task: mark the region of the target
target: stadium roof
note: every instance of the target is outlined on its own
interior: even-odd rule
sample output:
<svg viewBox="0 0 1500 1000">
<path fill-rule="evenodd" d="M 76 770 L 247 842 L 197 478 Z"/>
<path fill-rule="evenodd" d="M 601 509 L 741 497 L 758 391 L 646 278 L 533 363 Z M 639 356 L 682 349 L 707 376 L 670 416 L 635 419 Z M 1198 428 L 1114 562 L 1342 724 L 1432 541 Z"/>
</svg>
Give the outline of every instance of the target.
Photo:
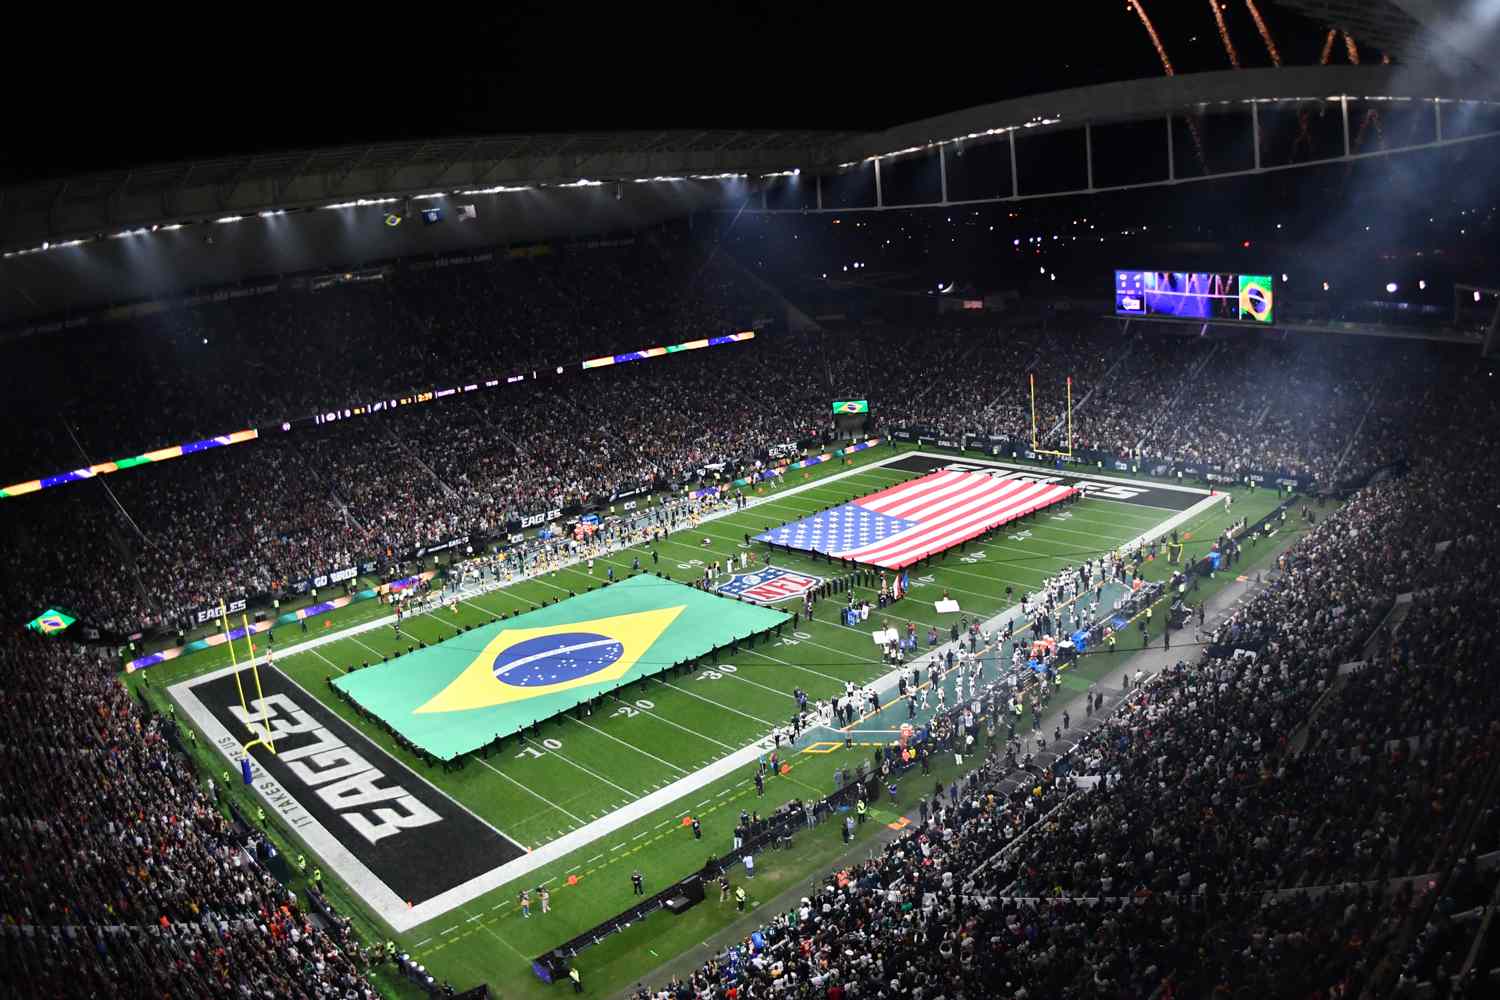
<svg viewBox="0 0 1500 1000">
<path fill-rule="evenodd" d="M 33 182 L 0 191 L 0 237 L 5 249 L 44 239 L 59 242 L 88 231 L 175 222 L 188 217 L 242 214 L 322 205 L 360 199 L 505 187 L 568 184 L 587 180 L 756 174 L 780 170 L 813 157 L 826 158 L 835 144 L 855 134 L 835 131 L 702 129 L 600 133 L 504 135 L 363 144 L 194 160 Z"/>
<path fill-rule="evenodd" d="M 1318 23 L 1334 27 L 1359 40 L 1362 45 L 1374 47 L 1406 63 L 1445 66 L 1454 73 L 1489 74 L 1500 29 L 1500 4 L 1492 0 L 1279 0 L 1282 6 L 1298 11 Z"/>
<path fill-rule="evenodd" d="M 1339 95 L 1358 98 L 1485 100 L 1499 96 L 1493 89 L 1483 90 L 1472 80 L 1456 80 L 1430 68 L 1386 65 L 1322 66 L 1246 69 L 1157 77 L 1070 89 L 988 104 L 926 119 L 842 142 L 839 151 L 844 161 L 875 155 L 884 155 L 1006 128 L 1069 129 L 1091 124 L 1158 118 L 1173 114 L 1237 110 L 1250 103 L 1337 100 Z"/>
<path fill-rule="evenodd" d="M 580 184 L 589 181 L 706 178 L 737 174 L 750 178 L 796 169 L 829 172 L 868 156 L 883 156 L 997 131 L 1079 127 L 1086 123 L 1122 121 L 1259 101 L 1322 100 L 1342 93 L 1352 97 L 1481 98 L 1490 96 L 1427 69 L 1378 65 L 1253 69 L 1161 77 L 1070 89 L 983 105 L 867 134 L 832 130 L 748 130 L 718 129 L 510 135 L 353 145 L 195 160 L 26 183 L 0 190 L 0 249 L 9 250 L 106 234 L 125 228 L 436 192 L 477 194 L 508 187 Z"/>
<path fill-rule="evenodd" d="M 728 205 L 741 206 L 779 174 L 837 174 L 865 160 L 906 155 L 986 137 L 1024 142 L 1030 134 L 1177 115 L 1241 112 L 1261 104 L 1385 100 L 1421 101 L 1443 121 L 1439 131 L 1484 117 L 1482 133 L 1497 109 L 1472 78 L 1456 80 L 1429 66 L 1364 65 L 1246 69 L 1160 77 L 1067 89 L 973 107 L 879 131 L 703 129 L 489 136 L 351 145 L 197 160 L 18 184 L 0 190 L 0 320 L 12 323 L 223 285 L 246 277 L 350 266 L 402 256 L 621 231 Z M 466 226 L 401 227 L 398 237 L 380 223 L 380 215 L 403 208 L 382 204 L 427 196 L 455 197 L 478 214 L 448 214 L 479 223 Z M 1450 112 L 1434 102 L 1475 101 Z M 354 213 L 314 211 L 340 207 Z"/>
</svg>

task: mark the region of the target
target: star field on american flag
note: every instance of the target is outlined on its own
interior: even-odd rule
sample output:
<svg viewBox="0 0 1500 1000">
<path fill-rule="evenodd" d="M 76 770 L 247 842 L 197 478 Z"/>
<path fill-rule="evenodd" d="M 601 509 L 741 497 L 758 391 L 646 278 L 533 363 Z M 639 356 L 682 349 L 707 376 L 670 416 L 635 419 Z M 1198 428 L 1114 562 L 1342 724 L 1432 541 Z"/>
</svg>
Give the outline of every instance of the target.
<svg viewBox="0 0 1500 1000">
<path fill-rule="evenodd" d="M 782 526 L 762 535 L 757 539 L 796 548 L 822 552 L 837 552 L 880 541 L 907 529 L 916 526 L 918 522 L 884 515 L 854 503 L 849 503 Z"/>
</svg>

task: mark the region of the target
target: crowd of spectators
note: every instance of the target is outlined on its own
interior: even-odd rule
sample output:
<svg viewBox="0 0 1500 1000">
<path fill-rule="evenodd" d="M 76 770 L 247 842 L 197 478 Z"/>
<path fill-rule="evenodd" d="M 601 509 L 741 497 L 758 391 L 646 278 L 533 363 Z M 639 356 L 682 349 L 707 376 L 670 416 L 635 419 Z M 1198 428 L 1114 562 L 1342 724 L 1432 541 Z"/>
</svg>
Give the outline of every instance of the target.
<svg viewBox="0 0 1500 1000">
<path fill-rule="evenodd" d="M 172 721 L 146 711 L 128 693 L 112 667 L 82 648 L 15 635 L 0 641 L 0 718 L 5 734 L 0 750 L 5 786 L 0 805 L 6 848 L 1 866 L 6 893 L 0 930 L 0 980 L 15 997 L 282 997 L 315 1000 L 375 1000 L 379 996 L 364 977 L 360 947 L 346 921 L 319 919 L 256 859 L 261 836 L 231 820 L 217 803 L 219 789 L 197 782 L 190 761 L 169 743 Z"/>
<path fill-rule="evenodd" d="M 732 949 L 663 991 L 669 996 L 944 996 L 1355 995 L 1456 974 L 1497 877 L 1481 856 L 1500 848 L 1500 812 L 1480 792 L 1500 764 L 1500 714 L 1485 666 L 1497 599 L 1485 585 L 1496 536 L 1491 448 L 1500 419 L 1487 369 L 1411 348 L 1119 334 L 1081 327 L 807 332 L 536 382 L 260 441 L 5 502 L 2 531 L 15 568 L 0 584 L 0 604 L 17 621 L 50 604 L 83 610 L 106 629 L 176 623 L 193 606 L 468 531 L 493 531 L 519 515 L 743 466 L 775 447 L 828 434 L 830 399 L 869 397 L 877 424 L 1026 438 L 1032 423 L 1025 376 L 1049 388 L 1036 416 L 1047 430 L 1060 418 L 1056 386 L 1073 377 L 1076 444 L 1182 460 L 1328 476 L 1409 458 L 1413 474 L 1373 484 L 1303 530 L 1270 583 L 1205 635 L 1206 649 L 1134 691 L 1062 758 L 1019 771 L 995 750 L 967 787 L 934 797 L 926 819 L 865 863 L 831 874 L 824 886 L 762 929 L 762 944 Z M 12 638 L 1 642 L 6 906 L 4 972 L 36 995 L 370 997 L 347 926 L 323 927 L 255 860 L 255 834 L 231 823 L 166 739 L 170 723 L 143 711 L 96 657 L 73 647 Z M 75 372 L 77 391 L 2 458 L 6 466 L 80 449 L 109 456 L 325 405 L 463 377 L 736 329 L 767 305 L 711 248 L 652 243 L 394 273 L 384 282 L 253 296 L 98 332 L 103 361 Z M 205 336 L 226 354 L 191 353 Z"/>
<path fill-rule="evenodd" d="M 1413 413 L 1416 423 L 1447 425 L 1455 435 L 1430 447 L 1410 476 L 1369 485 L 1326 518 L 1309 517 L 1270 582 L 1205 633 L 1200 651 L 1125 694 L 1103 723 L 1077 736 L 1060 758 L 1017 770 L 1015 758 L 992 752 L 971 785 L 923 804 L 922 821 L 864 863 L 829 874 L 821 887 L 689 975 L 637 993 L 643 997 L 948 997 L 1414 996 L 1418 982 L 1435 982 L 1438 996 L 1485 996 L 1478 973 L 1458 978 L 1474 939 L 1500 876 L 1490 854 L 1500 848 L 1500 812 L 1486 791 L 1500 776 L 1500 706 L 1486 672 L 1488 638 L 1500 600 L 1486 584 L 1486 563 L 1499 537 L 1488 510 L 1500 484 L 1492 467 L 1468 461 L 1497 425 L 1497 403 L 1480 394 L 1460 393 L 1453 406 Z"/>
<path fill-rule="evenodd" d="M 4 346 L 6 366 L 28 375 L 1 404 L 16 430 L 0 454 L 0 479 L 9 482 L 82 465 L 80 452 L 99 462 L 246 427 L 276 426 L 282 421 L 421 390 L 578 362 L 586 358 L 747 329 L 754 320 L 773 314 L 764 291 L 740 278 L 731 261 L 712 248 L 659 233 L 597 247 L 558 246 L 541 253 L 508 254 L 503 248 L 451 267 L 408 261 L 383 268 L 384 279 L 315 288 L 306 278 L 287 279 L 271 290 L 190 307 L 155 310 L 128 319 L 102 320 L 66 331 L 67 349 L 58 351 L 56 337 L 32 336 Z"/>
<path fill-rule="evenodd" d="M 1221 341 L 1154 331 L 1126 337 L 1110 322 L 1053 318 L 1000 327 L 867 328 L 763 335 L 750 343 L 524 382 L 282 436 L 280 418 L 513 371 L 550 373 L 549 363 L 739 329 L 778 310 L 767 292 L 714 247 L 650 233 L 621 244 L 390 267 L 384 279 L 313 290 L 306 284 L 69 331 L 99 362 L 71 366 L 41 337 L 6 347 L 11 362 L 32 372 L 31 389 L 52 394 L 48 406 L 8 399 L 17 424 L 0 464 L 18 478 L 79 460 L 110 457 L 247 425 L 266 429 L 262 440 L 8 503 L 0 530 L 35 568 L 25 585 L 0 584 L 5 612 L 30 618 L 40 595 L 114 632 L 181 624 L 190 609 L 465 533 L 494 533 L 519 518 L 648 486 L 679 484 L 711 468 L 735 471 L 776 449 L 832 435 L 831 399 L 869 398 L 876 428 L 918 427 L 950 439 L 969 433 L 1029 441 L 1033 424 L 1028 377 L 1037 380 L 1036 427 L 1053 447 L 1066 440 L 1066 379 L 1072 379 L 1074 445 L 1240 469 L 1280 468 L 1330 481 L 1338 468 L 1366 471 L 1404 453 L 1416 411 L 1441 401 L 1446 369 L 1411 347 L 1325 346 L 1250 335 Z"/>
</svg>

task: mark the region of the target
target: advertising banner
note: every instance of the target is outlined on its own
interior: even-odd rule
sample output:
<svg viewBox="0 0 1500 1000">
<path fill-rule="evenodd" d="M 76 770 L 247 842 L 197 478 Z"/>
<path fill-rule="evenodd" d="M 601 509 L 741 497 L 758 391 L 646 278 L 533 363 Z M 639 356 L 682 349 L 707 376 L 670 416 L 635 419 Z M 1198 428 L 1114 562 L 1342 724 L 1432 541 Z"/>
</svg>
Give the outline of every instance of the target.
<svg viewBox="0 0 1500 1000">
<path fill-rule="evenodd" d="M 215 602 L 193 610 L 191 617 L 194 625 L 201 625 L 218 619 L 220 615 L 220 604 Z M 231 616 L 244 612 L 247 606 L 247 597 L 242 596 L 224 601 L 224 610 Z"/>
</svg>

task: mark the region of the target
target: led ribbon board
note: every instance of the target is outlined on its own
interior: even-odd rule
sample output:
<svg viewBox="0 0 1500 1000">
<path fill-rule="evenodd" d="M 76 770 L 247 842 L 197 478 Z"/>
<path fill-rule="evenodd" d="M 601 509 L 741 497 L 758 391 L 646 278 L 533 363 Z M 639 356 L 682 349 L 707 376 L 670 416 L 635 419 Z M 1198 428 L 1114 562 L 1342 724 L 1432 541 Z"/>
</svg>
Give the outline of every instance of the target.
<svg viewBox="0 0 1500 1000">
<path fill-rule="evenodd" d="M 649 347 L 627 353 L 584 360 L 581 369 L 586 370 L 663 356 L 669 354 L 700 349 L 749 340 L 755 337 L 754 331 L 745 331 L 737 333 L 686 342 L 665 347 Z"/>
<path fill-rule="evenodd" d="M 204 440 L 159 449 L 139 455 L 14 484 L 0 488 L 0 498 L 12 498 L 146 464 L 164 461 L 206 450 L 256 440 L 261 434 L 256 428 L 220 435 Z M 459 393 L 479 390 L 481 383 L 477 381 L 472 384 L 420 392 L 397 398 L 345 408 L 326 410 L 306 420 L 318 425 L 410 404 L 425 403 Z M 751 340 L 756 336 L 753 330 L 659 347 L 650 347 L 623 354 L 585 360 L 580 365 L 584 370 Z M 498 377 L 482 381 L 483 388 L 493 388 L 500 384 Z M 525 375 L 512 375 L 505 378 L 506 384 L 525 380 Z M 283 423 L 282 430 L 290 429 L 291 423 Z"/>
<path fill-rule="evenodd" d="M 200 441 L 159 449 L 136 456 L 98 464 L 0 488 L 0 498 L 14 497 L 147 464 L 160 462 L 207 450 L 251 441 L 258 437 L 258 430 L 250 429 L 222 435 Z"/>
</svg>

